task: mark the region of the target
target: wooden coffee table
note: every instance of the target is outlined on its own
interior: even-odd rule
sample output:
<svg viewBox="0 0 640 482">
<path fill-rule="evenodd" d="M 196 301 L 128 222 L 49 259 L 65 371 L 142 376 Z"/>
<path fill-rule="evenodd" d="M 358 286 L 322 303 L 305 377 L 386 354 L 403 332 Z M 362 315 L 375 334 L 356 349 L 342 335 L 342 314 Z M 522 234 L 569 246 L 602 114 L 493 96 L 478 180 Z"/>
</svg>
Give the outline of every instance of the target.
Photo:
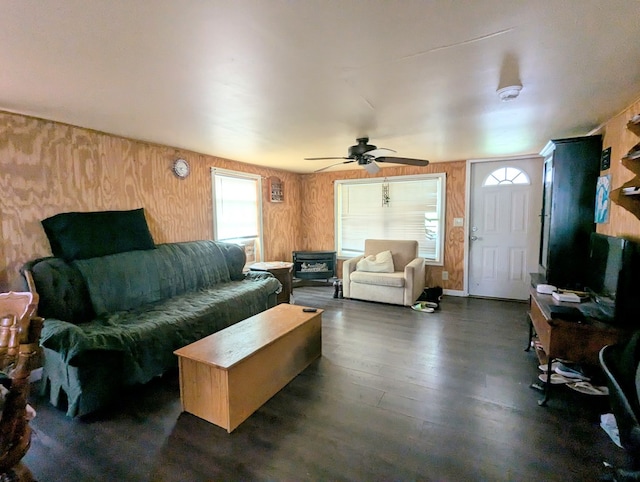
<svg viewBox="0 0 640 482">
<path fill-rule="evenodd" d="M 180 394 L 183 410 L 226 429 L 230 433 L 313 361 L 321 355 L 321 309 L 311 313 L 303 312 L 303 306 L 284 304 L 274 307 L 173 352 L 179 357 Z"/>
</svg>

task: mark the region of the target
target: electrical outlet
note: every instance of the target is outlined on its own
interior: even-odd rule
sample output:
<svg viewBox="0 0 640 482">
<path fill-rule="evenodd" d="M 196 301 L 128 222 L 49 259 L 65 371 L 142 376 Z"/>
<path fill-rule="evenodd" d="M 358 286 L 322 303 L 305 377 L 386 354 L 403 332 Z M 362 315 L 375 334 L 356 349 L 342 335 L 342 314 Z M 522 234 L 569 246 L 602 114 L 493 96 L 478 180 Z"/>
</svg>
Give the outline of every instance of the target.
<svg viewBox="0 0 640 482">
<path fill-rule="evenodd" d="M 449 278 L 449 276 L 448 271 L 442 271 L 442 280 L 448 280 Z"/>
</svg>

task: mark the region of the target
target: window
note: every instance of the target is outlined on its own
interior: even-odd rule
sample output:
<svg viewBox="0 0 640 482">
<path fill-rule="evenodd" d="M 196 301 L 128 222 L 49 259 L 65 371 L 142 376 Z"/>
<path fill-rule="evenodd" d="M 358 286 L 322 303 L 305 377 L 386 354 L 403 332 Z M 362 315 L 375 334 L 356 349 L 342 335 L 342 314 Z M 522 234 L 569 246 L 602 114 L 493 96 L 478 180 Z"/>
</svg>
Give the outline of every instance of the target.
<svg viewBox="0 0 640 482">
<path fill-rule="evenodd" d="M 212 179 L 214 224 L 214 239 L 242 245 L 247 256 L 247 264 L 262 260 L 262 233 L 261 180 L 259 176 L 243 173 L 212 168 Z"/>
<path fill-rule="evenodd" d="M 494 171 L 488 175 L 483 184 L 483 187 L 490 186 L 520 184 L 530 184 L 530 180 L 527 174 L 523 171 L 517 168 L 509 167 L 503 167 Z"/>
<path fill-rule="evenodd" d="M 337 181 L 335 188 L 336 249 L 339 257 L 352 257 L 364 253 L 364 239 L 390 239 L 417 240 L 419 244 L 419 254 L 431 264 L 443 264 L 444 222 L 445 187 L 446 179 L 445 173 L 416 176 L 402 176 L 387 178 Z"/>
</svg>

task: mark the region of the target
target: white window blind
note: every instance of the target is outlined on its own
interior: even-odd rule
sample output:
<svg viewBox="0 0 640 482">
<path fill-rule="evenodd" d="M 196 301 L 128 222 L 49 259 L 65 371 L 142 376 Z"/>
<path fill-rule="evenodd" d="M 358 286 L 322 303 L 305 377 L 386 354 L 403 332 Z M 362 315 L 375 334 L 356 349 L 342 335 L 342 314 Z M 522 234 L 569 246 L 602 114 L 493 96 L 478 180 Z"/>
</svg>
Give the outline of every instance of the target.
<svg viewBox="0 0 640 482">
<path fill-rule="evenodd" d="M 442 263 L 444 212 L 444 196 L 446 175 L 442 174 L 369 179 L 365 181 L 337 181 L 336 186 L 336 231 L 337 249 L 339 256 L 349 257 L 364 253 L 364 239 L 387 239 L 418 240 L 420 255 L 433 264 Z"/>
<path fill-rule="evenodd" d="M 247 262 L 252 262 L 260 259 L 261 233 L 261 185 L 259 176 L 217 169 L 212 169 L 212 176 L 214 211 L 214 239 L 243 245 L 247 256 Z"/>
</svg>

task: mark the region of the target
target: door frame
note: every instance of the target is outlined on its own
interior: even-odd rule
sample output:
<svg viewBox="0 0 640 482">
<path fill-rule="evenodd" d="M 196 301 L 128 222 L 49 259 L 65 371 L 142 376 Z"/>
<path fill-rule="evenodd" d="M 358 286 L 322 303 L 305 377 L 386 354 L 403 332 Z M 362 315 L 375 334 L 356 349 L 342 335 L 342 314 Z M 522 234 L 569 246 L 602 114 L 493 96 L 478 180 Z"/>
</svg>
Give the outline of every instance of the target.
<svg viewBox="0 0 640 482">
<path fill-rule="evenodd" d="M 471 159 L 466 161 L 465 200 L 465 211 L 464 234 L 464 265 L 463 288 L 462 295 L 468 297 L 469 295 L 469 247 L 470 225 L 469 221 L 470 213 L 471 181 L 471 172 L 472 164 L 488 162 L 500 162 L 525 160 L 537 158 L 543 158 L 538 154 L 529 154 L 531 155 L 510 156 L 494 158 L 478 159 Z"/>
</svg>

